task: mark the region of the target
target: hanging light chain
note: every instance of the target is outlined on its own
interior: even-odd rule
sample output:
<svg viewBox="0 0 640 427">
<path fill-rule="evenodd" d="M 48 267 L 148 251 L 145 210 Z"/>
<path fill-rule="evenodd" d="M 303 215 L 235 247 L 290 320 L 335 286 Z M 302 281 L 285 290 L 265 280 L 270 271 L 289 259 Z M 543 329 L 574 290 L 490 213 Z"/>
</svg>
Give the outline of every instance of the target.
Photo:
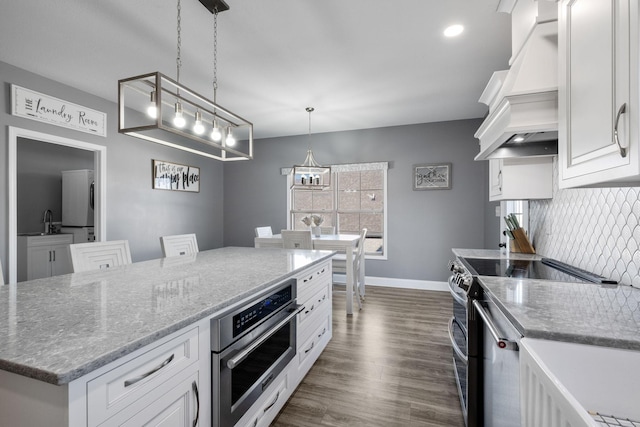
<svg viewBox="0 0 640 427">
<path fill-rule="evenodd" d="M 217 78 L 217 38 L 218 10 L 217 5 L 214 10 L 214 39 L 213 48 L 214 46 L 213 53 L 213 100 L 216 104 L 217 87 L 218 89 Z"/>
<path fill-rule="evenodd" d="M 177 2 L 177 52 L 176 63 L 177 71 L 176 76 L 177 82 L 180 82 L 180 71 L 182 63 L 181 62 L 181 1 L 179 0 Z"/>
<path fill-rule="evenodd" d="M 309 114 L 309 120 L 308 133 L 309 139 L 308 137 L 309 143 L 309 149 L 311 149 L 311 114 L 314 110 L 314 108 L 312 107 L 307 107 L 306 110 Z"/>
</svg>

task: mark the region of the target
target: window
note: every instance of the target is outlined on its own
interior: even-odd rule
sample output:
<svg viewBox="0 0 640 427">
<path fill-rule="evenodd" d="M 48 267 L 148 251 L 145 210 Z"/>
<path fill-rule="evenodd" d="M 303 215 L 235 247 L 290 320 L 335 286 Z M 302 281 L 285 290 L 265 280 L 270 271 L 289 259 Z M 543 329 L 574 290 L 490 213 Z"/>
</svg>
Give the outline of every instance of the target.
<svg viewBox="0 0 640 427">
<path fill-rule="evenodd" d="M 332 165 L 332 175 L 331 186 L 321 190 L 293 189 L 289 190 L 288 205 L 288 229 L 305 229 L 309 227 L 302 220 L 311 215 L 316 215 L 323 218 L 322 226 L 334 226 L 337 233 L 354 234 L 359 234 L 363 228 L 368 228 L 367 237 L 365 241 L 365 253 L 368 258 L 387 258 L 386 253 L 386 210 L 387 202 L 386 193 L 388 164 L 384 162 L 374 163 L 338 165 Z M 291 185 L 291 176 L 288 175 L 288 189 Z"/>
</svg>

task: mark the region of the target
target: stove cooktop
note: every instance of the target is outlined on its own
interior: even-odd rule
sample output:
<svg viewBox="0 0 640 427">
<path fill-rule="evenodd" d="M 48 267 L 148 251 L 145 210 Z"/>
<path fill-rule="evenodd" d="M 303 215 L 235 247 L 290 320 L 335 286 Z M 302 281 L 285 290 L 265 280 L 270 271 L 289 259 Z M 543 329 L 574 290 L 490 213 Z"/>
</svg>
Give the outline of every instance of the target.
<svg viewBox="0 0 640 427">
<path fill-rule="evenodd" d="M 500 259 L 468 258 L 461 258 L 462 262 L 472 275 L 506 277 L 551 280 L 569 282 L 588 282 L 595 283 L 616 284 L 617 282 L 595 274 L 549 258 L 544 258 L 540 261 L 530 260 Z"/>
</svg>

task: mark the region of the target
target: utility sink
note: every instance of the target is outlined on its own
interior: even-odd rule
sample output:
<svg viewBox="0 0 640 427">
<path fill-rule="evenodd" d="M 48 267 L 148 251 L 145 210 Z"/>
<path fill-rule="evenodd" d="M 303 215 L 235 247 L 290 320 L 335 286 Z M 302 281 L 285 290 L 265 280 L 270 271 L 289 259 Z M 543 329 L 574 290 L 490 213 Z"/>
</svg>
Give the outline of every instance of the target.
<svg viewBox="0 0 640 427">
<path fill-rule="evenodd" d="M 640 406 L 638 402 L 640 395 L 640 351 L 636 351 L 590 345 L 523 338 L 520 349 L 521 394 L 523 426 L 585 426 L 632 425 L 637 424 L 616 424 L 606 417 L 613 416 L 620 420 L 640 421 Z M 601 416 L 609 423 L 603 423 Z"/>
</svg>

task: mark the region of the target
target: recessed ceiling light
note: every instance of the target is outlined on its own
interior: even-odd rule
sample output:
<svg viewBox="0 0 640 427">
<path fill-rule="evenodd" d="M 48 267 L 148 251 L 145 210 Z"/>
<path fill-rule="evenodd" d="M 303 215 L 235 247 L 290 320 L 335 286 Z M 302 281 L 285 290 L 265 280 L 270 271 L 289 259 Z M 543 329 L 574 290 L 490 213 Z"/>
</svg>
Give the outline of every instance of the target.
<svg viewBox="0 0 640 427">
<path fill-rule="evenodd" d="M 454 37 L 459 35 L 464 31 L 464 27 L 461 25 L 457 24 L 447 27 L 444 31 L 444 35 L 447 37 Z"/>
</svg>

